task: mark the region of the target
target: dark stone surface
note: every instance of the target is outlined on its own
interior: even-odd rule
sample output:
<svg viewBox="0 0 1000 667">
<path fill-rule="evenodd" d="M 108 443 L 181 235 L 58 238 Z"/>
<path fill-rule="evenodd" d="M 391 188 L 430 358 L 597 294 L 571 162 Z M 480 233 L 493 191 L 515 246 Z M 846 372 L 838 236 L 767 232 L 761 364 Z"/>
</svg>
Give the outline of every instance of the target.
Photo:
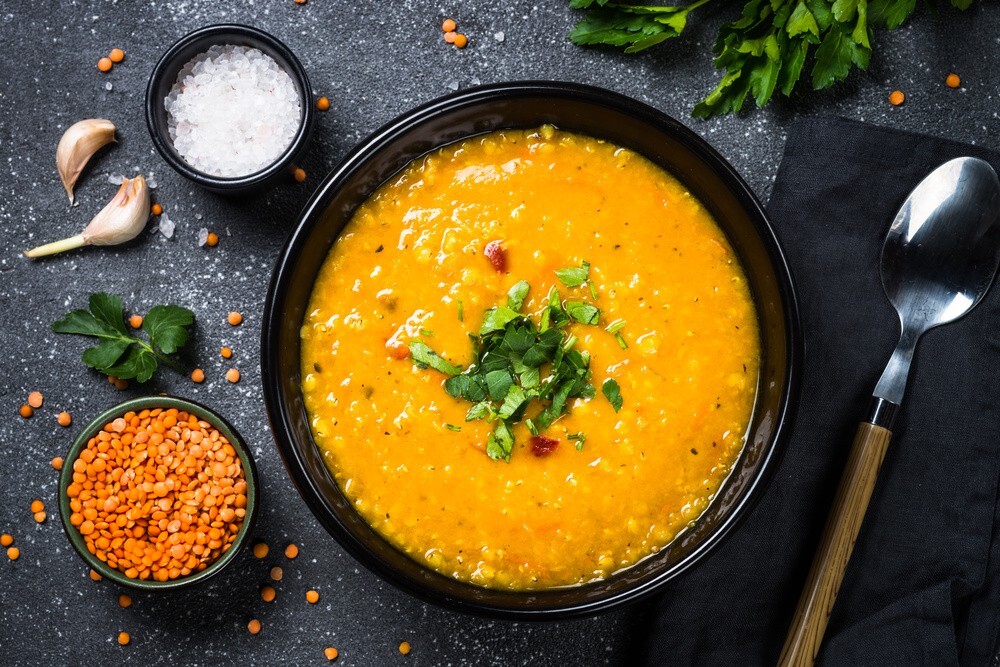
<svg viewBox="0 0 1000 667">
<path fill-rule="evenodd" d="M 638 57 L 573 47 L 563 38 L 575 18 L 563 2 L 462 3 L 448 7 L 422 1 L 369 3 L 275 0 L 251 2 L 12 2 L 0 6 L 0 412 L 0 529 L 14 535 L 22 557 L 11 563 L 0 553 L 0 662 L 8 664 L 292 664 L 321 663 L 326 645 L 340 648 L 340 664 L 624 664 L 641 635 L 641 610 L 626 610 L 590 620 L 548 625 L 513 624 L 465 617 L 422 604 L 365 572 L 322 531 L 292 487 L 271 442 L 261 397 L 258 357 L 259 320 L 271 265 L 302 204 L 320 179 L 357 140 L 409 107 L 477 82 L 547 77 L 596 84 L 637 97 L 681 119 L 718 148 L 766 200 L 779 161 L 787 126 L 800 116 L 827 112 L 998 148 L 1000 5 L 982 2 L 961 16 L 948 9 L 937 22 L 927 11 L 893 35 L 878 34 L 872 68 L 831 92 L 795 96 L 760 112 L 702 122 L 690 119 L 687 112 L 717 77 L 707 53 L 718 26 L 734 10 L 723 3 L 706 7 L 683 39 Z M 50 465 L 89 418 L 123 398 L 164 391 L 216 405 L 250 441 L 265 488 L 257 534 L 273 546 L 262 562 L 245 553 L 222 577 L 193 590 L 166 595 L 133 594 L 134 605 L 120 610 L 115 585 L 91 582 L 81 560 L 72 552 L 57 520 L 56 475 Z M 273 33 L 292 47 L 309 71 L 316 93 L 332 98 L 332 111 L 319 115 L 314 147 L 304 165 L 310 176 L 304 185 L 290 183 L 258 197 L 230 201 L 202 192 L 171 171 L 153 151 L 142 116 L 142 96 L 151 66 L 173 40 L 202 25 L 228 21 L 250 23 Z M 189 362 L 204 368 L 209 380 L 199 386 L 166 370 L 152 384 L 119 392 L 79 362 L 82 340 L 50 334 L 49 324 L 98 289 L 120 294 L 138 313 L 169 300 L 194 309 L 199 323 Z M 151 231 L 124 247 L 81 251 L 32 264 L 20 250 L 78 232 L 114 193 L 108 173 L 155 173 L 156 195 L 178 227 L 173 241 Z M 69 210 L 53 164 L 56 143 L 66 126 L 85 117 L 108 117 L 119 126 L 119 143 L 102 154 L 78 186 L 79 207 Z M 438 26 L 445 13 L 456 17 L 472 44 L 462 52 L 443 45 Z M 276 602 L 265 605 L 257 593 L 273 563 L 285 567 Z M 43 391 L 46 405 L 29 421 L 15 415 L 30 390 Z M 103 76 L 94 65 L 112 46 L 125 49 L 127 60 Z M 215 249 L 199 248 L 195 237 L 202 226 L 220 233 L 223 242 Z M 43 526 L 34 523 L 28 504 L 43 498 L 51 517 Z M 885 97 L 896 86 L 908 94 L 906 106 L 891 109 Z M 952 69 L 964 76 L 961 90 L 946 89 L 942 79 Z M 69 430 L 57 427 L 54 416 L 65 408 L 77 420 Z M 246 314 L 245 325 L 231 329 L 224 317 L 233 308 Z M 289 540 L 301 545 L 301 556 L 289 562 L 280 553 Z M 244 378 L 235 386 L 222 378 L 227 367 L 238 366 Z M 263 620 L 263 632 L 251 637 L 244 626 L 253 617 Z M 322 593 L 319 605 L 307 605 L 303 593 L 313 587 Z M 132 634 L 132 645 L 120 648 L 114 639 L 122 629 Z M 414 652 L 403 658 L 395 648 L 402 639 L 412 642 Z M 217 354 L 223 344 L 236 350 L 230 363 Z M 739 618 L 704 620 L 739 624 Z"/>
</svg>

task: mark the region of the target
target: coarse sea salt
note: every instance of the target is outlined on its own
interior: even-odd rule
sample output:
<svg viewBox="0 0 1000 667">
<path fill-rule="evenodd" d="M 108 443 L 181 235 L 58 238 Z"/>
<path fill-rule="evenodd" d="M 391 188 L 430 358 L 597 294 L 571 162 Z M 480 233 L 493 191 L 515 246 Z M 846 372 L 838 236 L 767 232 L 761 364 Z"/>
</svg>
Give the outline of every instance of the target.
<svg viewBox="0 0 1000 667">
<path fill-rule="evenodd" d="M 181 69 L 177 80 L 164 100 L 170 138 L 183 160 L 199 172 L 222 177 L 241 177 L 260 171 L 277 160 L 291 144 L 300 126 L 301 100 L 292 78 L 273 58 L 257 49 L 231 45 L 217 45 L 192 59 Z"/>
</svg>

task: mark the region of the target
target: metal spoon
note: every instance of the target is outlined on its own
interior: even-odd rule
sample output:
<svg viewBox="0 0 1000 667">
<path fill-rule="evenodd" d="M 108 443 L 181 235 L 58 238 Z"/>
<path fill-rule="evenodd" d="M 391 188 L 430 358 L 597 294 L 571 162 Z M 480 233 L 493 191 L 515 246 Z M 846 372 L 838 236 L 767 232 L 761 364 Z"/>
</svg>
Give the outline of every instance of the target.
<svg viewBox="0 0 1000 667">
<path fill-rule="evenodd" d="M 890 439 L 894 416 L 902 401 L 914 350 L 921 335 L 932 328 L 956 320 L 971 310 L 988 291 L 1000 262 L 1000 180 L 988 162 L 964 156 L 942 164 L 915 187 L 895 217 L 882 247 L 881 274 L 884 291 L 897 311 L 901 325 L 901 338 L 875 389 L 869 417 L 861 423 L 779 661 L 782 666 L 813 666 Z"/>
</svg>

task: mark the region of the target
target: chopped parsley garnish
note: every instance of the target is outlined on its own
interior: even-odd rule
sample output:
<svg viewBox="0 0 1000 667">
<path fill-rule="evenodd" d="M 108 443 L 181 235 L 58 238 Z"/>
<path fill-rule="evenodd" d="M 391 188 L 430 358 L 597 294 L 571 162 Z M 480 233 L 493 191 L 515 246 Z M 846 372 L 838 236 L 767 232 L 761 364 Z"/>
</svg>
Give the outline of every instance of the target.
<svg viewBox="0 0 1000 667">
<path fill-rule="evenodd" d="M 444 426 L 447 429 L 451 431 L 459 432 L 461 431 L 461 427 L 453 424 L 445 423 Z"/>
<path fill-rule="evenodd" d="M 597 391 L 591 383 L 590 354 L 576 348 L 578 337 L 563 330 L 573 321 L 588 325 L 598 325 L 601 315 L 600 308 L 582 301 L 563 301 L 555 286 L 550 290 L 537 320 L 522 312 L 530 290 L 529 284 L 522 279 L 508 291 L 506 304 L 487 309 L 477 333 L 469 335 L 473 345 L 474 361 L 465 369 L 450 363 L 421 341 L 412 341 L 409 346 L 413 361 L 421 368 L 432 368 L 450 376 L 443 385 L 451 396 L 470 402 L 465 421 L 485 420 L 493 425 L 485 450 L 492 459 L 509 461 L 514 444 L 513 426 L 522 421 L 533 436 L 538 436 L 567 412 L 574 398 L 593 399 Z M 582 267 L 556 271 L 557 276 L 568 287 L 578 287 L 588 282 L 590 265 L 585 261 Z M 608 379 L 602 388 L 615 410 L 620 410 L 622 400 L 617 383 Z M 566 436 L 575 441 L 578 450 L 582 449 L 585 437 L 581 432 Z M 620 324 L 610 333 L 617 334 L 624 322 Z M 446 423 L 448 430 L 459 429 Z"/>
</svg>

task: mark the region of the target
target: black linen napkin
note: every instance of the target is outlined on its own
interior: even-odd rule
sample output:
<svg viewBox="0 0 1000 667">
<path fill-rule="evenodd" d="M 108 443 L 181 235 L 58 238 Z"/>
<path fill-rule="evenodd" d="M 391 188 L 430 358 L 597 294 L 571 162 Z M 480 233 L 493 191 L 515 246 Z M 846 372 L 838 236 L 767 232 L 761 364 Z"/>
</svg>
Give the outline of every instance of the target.
<svg viewBox="0 0 1000 667">
<path fill-rule="evenodd" d="M 651 606 L 643 660 L 650 665 L 771 665 L 776 663 L 859 420 L 865 417 L 872 390 L 899 336 L 898 320 L 880 285 L 879 262 L 882 241 L 894 214 L 911 189 L 936 166 L 961 154 L 984 158 L 1000 171 L 1000 155 L 973 146 L 832 118 L 799 121 L 790 132 L 769 207 L 796 279 L 806 348 L 803 381 L 797 420 L 785 454 L 765 495 L 742 526 L 706 561 L 669 587 Z M 921 340 L 894 435 L 831 618 L 819 659 L 820 665 L 995 665 L 1000 617 L 1000 509 L 997 504 L 1000 469 L 1000 283 L 965 319 L 930 332 Z"/>
</svg>

